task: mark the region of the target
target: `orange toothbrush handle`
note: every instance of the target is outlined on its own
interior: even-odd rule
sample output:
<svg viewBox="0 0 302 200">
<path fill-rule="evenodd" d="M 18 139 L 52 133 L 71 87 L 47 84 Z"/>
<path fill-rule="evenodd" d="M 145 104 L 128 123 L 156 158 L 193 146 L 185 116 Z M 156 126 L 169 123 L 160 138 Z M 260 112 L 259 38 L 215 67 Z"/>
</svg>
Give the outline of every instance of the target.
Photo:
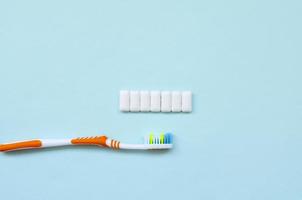
<svg viewBox="0 0 302 200">
<path fill-rule="evenodd" d="M 6 144 L 0 144 L 0 151 L 2 152 L 18 150 L 25 149 L 29 149 L 38 148 L 42 147 L 42 142 L 39 140 L 32 140 L 28 141 L 18 142 Z"/>
</svg>

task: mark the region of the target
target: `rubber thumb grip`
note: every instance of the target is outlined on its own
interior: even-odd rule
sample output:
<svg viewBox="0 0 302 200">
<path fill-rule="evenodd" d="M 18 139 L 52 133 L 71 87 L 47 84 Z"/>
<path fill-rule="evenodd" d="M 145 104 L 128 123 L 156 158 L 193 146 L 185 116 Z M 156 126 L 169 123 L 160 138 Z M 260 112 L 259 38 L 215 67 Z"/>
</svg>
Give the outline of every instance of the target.
<svg viewBox="0 0 302 200">
<path fill-rule="evenodd" d="M 106 143 L 107 137 L 105 136 L 98 136 L 94 137 L 86 137 L 76 138 L 71 140 L 71 143 L 75 145 L 97 145 L 101 146 L 108 147 Z"/>
</svg>

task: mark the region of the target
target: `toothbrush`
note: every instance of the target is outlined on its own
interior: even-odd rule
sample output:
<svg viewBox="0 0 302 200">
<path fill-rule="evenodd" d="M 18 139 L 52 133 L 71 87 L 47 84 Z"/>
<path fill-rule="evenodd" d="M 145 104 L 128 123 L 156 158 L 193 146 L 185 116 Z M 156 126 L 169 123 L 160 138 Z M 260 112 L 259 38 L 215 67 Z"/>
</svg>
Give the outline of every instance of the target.
<svg viewBox="0 0 302 200">
<path fill-rule="evenodd" d="M 122 143 L 116 140 L 107 138 L 105 135 L 92 137 L 82 137 L 71 139 L 45 139 L 41 140 L 41 139 L 22 141 L 14 142 L 12 143 L 0 144 L 0 152 L 4 152 L 29 149 L 39 149 L 43 148 L 63 146 L 74 145 L 93 145 L 102 147 L 106 148 L 119 149 L 145 150 L 156 149 L 171 149 L 173 146 L 173 136 L 170 132 L 165 134 L 160 134 L 160 136 L 154 136 L 152 133 L 144 138 L 144 144 L 130 144 Z"/>
</svg>

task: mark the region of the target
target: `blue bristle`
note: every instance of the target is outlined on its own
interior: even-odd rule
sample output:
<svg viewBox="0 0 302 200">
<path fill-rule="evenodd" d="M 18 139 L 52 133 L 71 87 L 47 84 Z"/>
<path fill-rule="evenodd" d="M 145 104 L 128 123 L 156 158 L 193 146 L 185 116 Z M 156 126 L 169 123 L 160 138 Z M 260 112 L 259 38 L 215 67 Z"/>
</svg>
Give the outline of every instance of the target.
<svg viewBox="0 0 302 200">
<path fill-rule="evenodd" d="M 172 144 L 173 142 L 173 137 L 172 133 L 166 133 L 165 135 L 165 139 L 164 143 L 167 144 Z"/>
</svg>

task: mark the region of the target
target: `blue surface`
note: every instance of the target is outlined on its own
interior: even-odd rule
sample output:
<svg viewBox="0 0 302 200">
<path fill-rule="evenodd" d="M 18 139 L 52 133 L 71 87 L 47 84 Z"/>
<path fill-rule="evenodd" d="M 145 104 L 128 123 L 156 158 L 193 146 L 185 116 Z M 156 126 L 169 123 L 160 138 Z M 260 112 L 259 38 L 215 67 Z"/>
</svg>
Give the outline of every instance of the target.
<svg viewBox="0 0 302 200">
<path fill-rule="evenodd" d="M 63 148 L 20 153 L 0 154 L 0 199 L 18 200 L 65 199 L 81 200 L 116 199 L 160 199 L 255 200 L 280 199 L 300 200 L 302 196 L 302 163 L 301 159 L 302 145 L 302 96 L 301 92 L 302 58 L 301 1 L 241 1 L 237 0 L 191 1 L 81 1 L 1 1 L 0 9 L 0 142 L 34 138 L 60 138 L 106 134 L 122 141 L 135 142 L 151 131 L 172 131 L 175 135 L 175 150 L 165 153 L 138 153 L 108 151 L 96 148 Z M 143 89 L 192 90 L 194 94 L 194 112 L 190 114 L 123 114 L 118 111 L 118 91 L 128 89 Z"/>
</svg>

